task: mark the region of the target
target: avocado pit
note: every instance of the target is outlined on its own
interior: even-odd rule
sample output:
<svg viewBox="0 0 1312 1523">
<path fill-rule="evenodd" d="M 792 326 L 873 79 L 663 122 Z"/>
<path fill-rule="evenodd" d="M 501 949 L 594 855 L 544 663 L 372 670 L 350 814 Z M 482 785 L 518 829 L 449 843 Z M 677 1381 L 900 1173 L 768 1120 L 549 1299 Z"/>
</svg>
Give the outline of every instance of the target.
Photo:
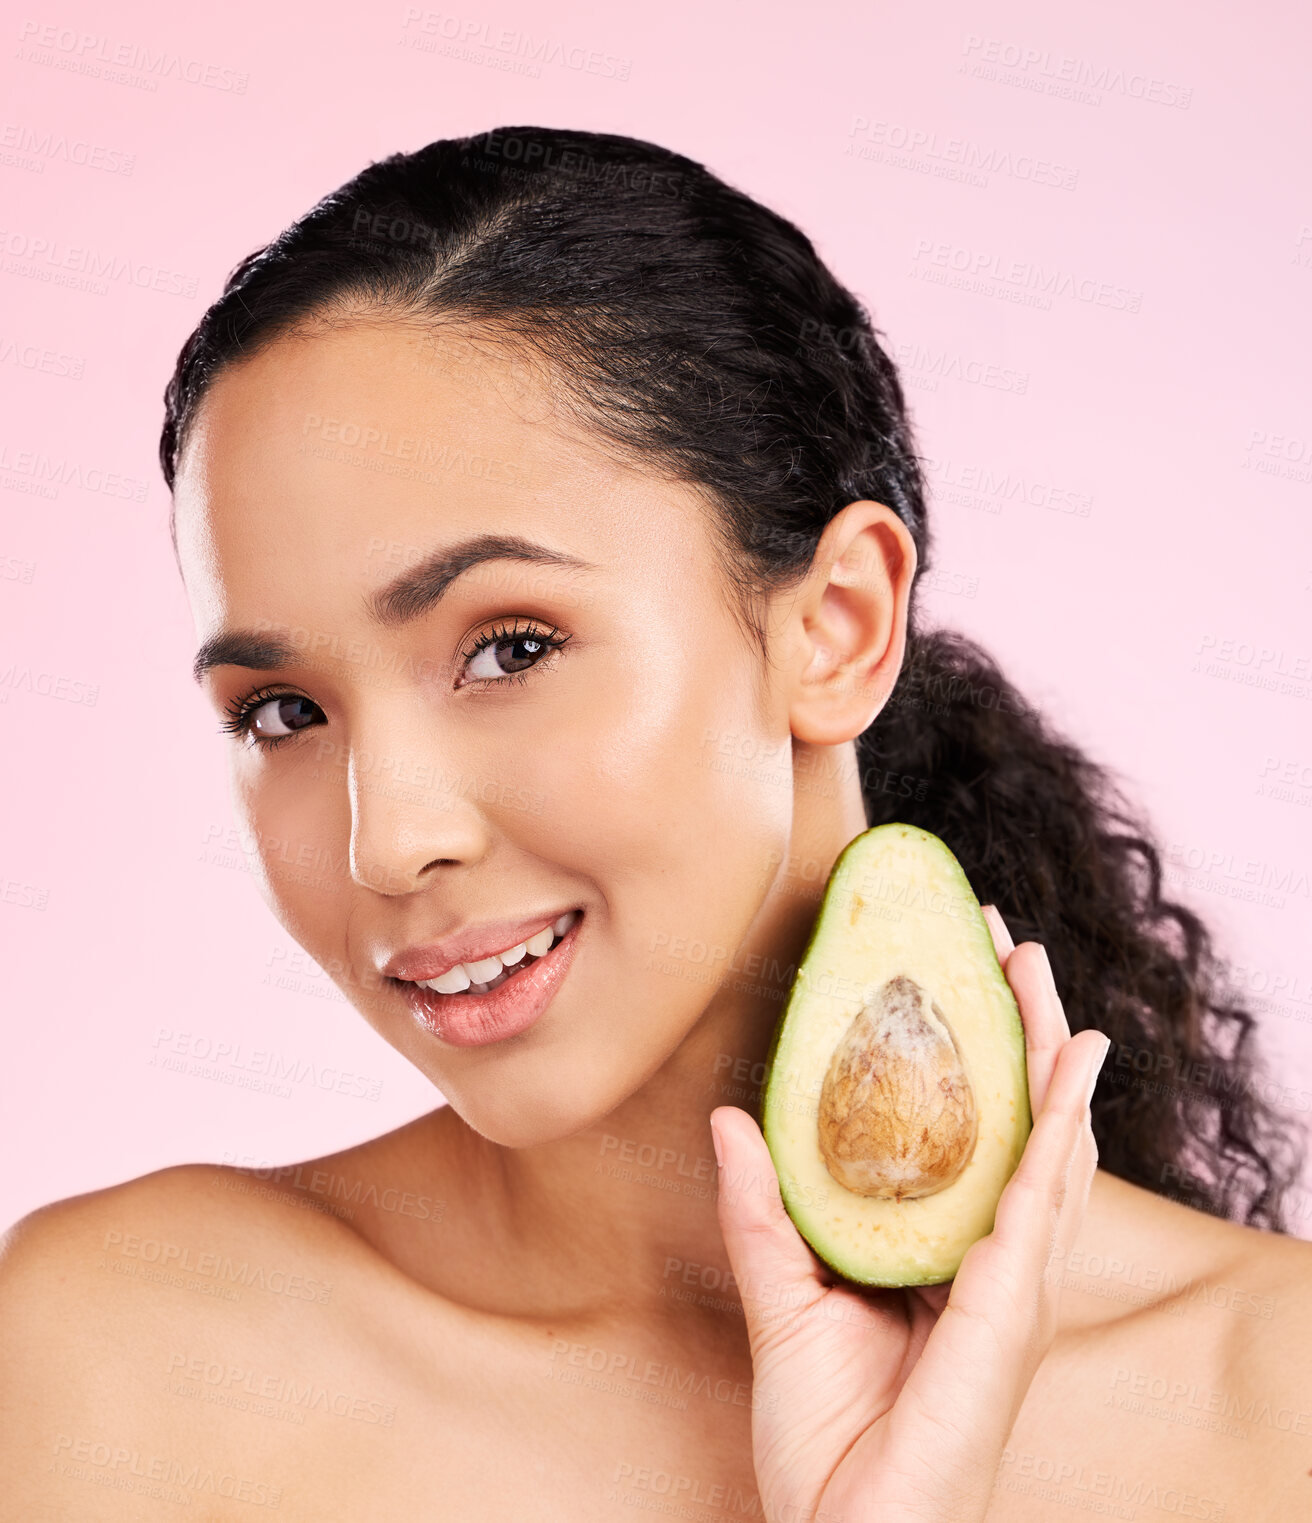
<svg viewBox="0 0 1312 1523">
<path fill-rule="evenodd" d="M 888 979 L 854 1018 L 832 1054 L 821 1090 L 818 1114 L 818 1146 L 829 1173 L 841 1186 L 858 1195 L 897 1200 L 922 1197 L 943 1189 L 961 1174 L 974 1151 L 978 1130 L 975 1096 L 950 1023 L 925 989 L 904 973 Z"/>
</svg>

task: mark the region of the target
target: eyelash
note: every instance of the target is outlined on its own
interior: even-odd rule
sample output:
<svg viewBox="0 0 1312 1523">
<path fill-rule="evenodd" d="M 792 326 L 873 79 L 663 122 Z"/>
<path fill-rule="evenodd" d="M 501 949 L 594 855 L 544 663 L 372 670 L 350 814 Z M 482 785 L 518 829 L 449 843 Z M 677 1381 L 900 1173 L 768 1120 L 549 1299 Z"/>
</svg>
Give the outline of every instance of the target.
<svg viewBox="0 0 1312 1523">
<path fill-rule="evenodd" d="M 294 732 L 284 736 L 259 738 L 250 735 L 250 723 L 252 714 L 264 704 L 276 698 L 302 696 L 276 688 L 260 687 L 243 697 L 231 701 L 225 708 L 228 718 L 220 726 L 221 731 L 240 738 L 247 738 L 258 746 L 272 748 L 293 737 Z"/>
<path fill-rule="evenodd" d="M 504 686 L 512 681 L 523 683 L 549 659 L 552 653 L 565 645 L 572 637 L 551 626 L 543 626 L 531 620 L 522 623 L 515 621 L 512 626 L 501 625 L 480 635 L 460 658 L 462 671 L 483 649 L 503 641 L 531 636 L 542 641 L 548 648 L 542 657 L 525 671 L 496 678 L 478 678 L 460 685 L 481 688 Z M 228 717 L 220 726 L 221 731 L 239 738 L 246 738 L 257 747 L 271 749 L 295 737 L 301 731 L 292 731 L 283 736 L 255 737 L 251 731 L 252 715 L 263 705 L 277 698 L 300 698 L 304 695 L 273 686 L 262 686 L 242 697 L 233 700 L 224 708 Z"/>
<path fill-rule="evenodd" d="M 501 686 L 512 680 L 522 683 L 541 667 L 552 652 L 564 646 L 572 637 L 551 626 L 543 626 L 532 620 L 527 620 L 522 624 L 517 620 L 511 628 L 503 625 L 480 635 L 468 651 L 462 653 L 462 669 L 484 649 L 501 641 L 527 637 L 539 639 L 548 646 L 547 653 L 524 672 L 508 674 L 500 679 L 473 679 L 473 683 L 461 685 Z"/>
</svg>

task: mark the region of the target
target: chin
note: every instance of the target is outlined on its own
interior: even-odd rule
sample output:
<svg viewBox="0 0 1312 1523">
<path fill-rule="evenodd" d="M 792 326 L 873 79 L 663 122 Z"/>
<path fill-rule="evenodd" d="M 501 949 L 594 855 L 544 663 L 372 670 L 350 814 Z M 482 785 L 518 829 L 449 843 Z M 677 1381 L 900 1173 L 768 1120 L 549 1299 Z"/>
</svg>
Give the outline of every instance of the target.
<svg viewBox="0 0 1312 1523">
<path fill-rule="evenodd" d="M 485 1104 L 472 1092 L 461 1096 L 459 1103 L 452 1099 L 452 1107 L 472 1129 L 489 1141 L 503 1147 L 521 1149 L 550 1144 L 601 1125 L 633 1091 L 622 1087 L 606 1093 L 583 1094 L 578 1087 L 544 1086 L 540 1089 L 519 1088 L 508 1093 L 503 1088 Z M 496 1079 L 489 1074 L 491 1084 Z"/>
</svg>

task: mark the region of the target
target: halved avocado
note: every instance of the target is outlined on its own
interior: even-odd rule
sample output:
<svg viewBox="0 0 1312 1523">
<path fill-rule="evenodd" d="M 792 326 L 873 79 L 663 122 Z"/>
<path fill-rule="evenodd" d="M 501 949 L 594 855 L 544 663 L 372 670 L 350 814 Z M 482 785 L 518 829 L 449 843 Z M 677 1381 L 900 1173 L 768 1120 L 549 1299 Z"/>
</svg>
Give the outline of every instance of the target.
<svg viewBox="0 0 1312 1523">
<path fill-rule="evenodd" d="M 951 1280 L 969 1245 L 992 1230 L 998 1197 L 1017 1165 L 1032 1126 L 1023 1026 L 980 906 L 957 860 L 940 838 L 911 824 L 890 823 L 863 831 L 838 856 L 771 1045 L 767 1063 L 762 1125 L 788 1214 L 817 1255 L 844 1278 L 860 1284 L 896 1288 Z"/>
</svg>

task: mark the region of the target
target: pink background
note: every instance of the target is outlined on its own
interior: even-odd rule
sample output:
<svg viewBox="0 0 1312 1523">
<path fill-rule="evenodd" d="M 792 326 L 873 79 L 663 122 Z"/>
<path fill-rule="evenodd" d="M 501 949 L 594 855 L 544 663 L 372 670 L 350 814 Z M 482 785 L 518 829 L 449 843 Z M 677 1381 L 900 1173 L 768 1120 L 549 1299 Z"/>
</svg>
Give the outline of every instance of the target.
<svg viewBox="0 0 1312 1523">
<path fill-rule="evenodd" d="M 0 710 L 7 767 L 0 902 L 9 1016 L 1 1083 L 0 1226 L 41 1203 L 185 1160 L 284 1161 L 351 1144 L 433 1106 L 432 1088 L 372 1032 L 273 921 L 242 867 L 216 719 L 188 678 L 194 635 L 166 535 L 167 497 L 155 460 L 161 393 L 181 343 L 233 264 L 371 159 L 446 136 L 529 122 L 623 132 L 681 149 L 798 222 L 875 317 L 901 361 L 936 489 L 940 568 L 926 597 L 938 618 L 984 638 L 1016 680 L 1149 808 L 1168 859 L 1170 890 L 1202 913 L 1245 976 L 1275 1079 L 1296 1111 L 1312 1093 L 1312 967 L 1308 967 L 1312 804 L 1312 433 L 1306 382 L 1312 338 L 1312 226 L 1306 81 L 1312 26 L 1293 4 L 1241 18 L 1233 6 L 1113 4 L 1080 13 L 1031 2 L 980 6 L 665 4 L 639 17 L 614 5 L 467 0 L 459 12 L 335 4 L 99 7 L 68 2 L 5 22 L 0 377 L 3 385 Z M 1028 305 L 1012 276 L 1024 263 L 1058 275 L 1075 293 Z M 271 1048 L 301 1074 L 274 1093 L 248 1083 Z M 994 275 L 981 289 L 953 282 L 962 265 Z M 228 1047 L 199 1077 L 187 1059 Z M 1298 1229 L 1312 1237 L 1312 1195 Z"/>
</svg>

